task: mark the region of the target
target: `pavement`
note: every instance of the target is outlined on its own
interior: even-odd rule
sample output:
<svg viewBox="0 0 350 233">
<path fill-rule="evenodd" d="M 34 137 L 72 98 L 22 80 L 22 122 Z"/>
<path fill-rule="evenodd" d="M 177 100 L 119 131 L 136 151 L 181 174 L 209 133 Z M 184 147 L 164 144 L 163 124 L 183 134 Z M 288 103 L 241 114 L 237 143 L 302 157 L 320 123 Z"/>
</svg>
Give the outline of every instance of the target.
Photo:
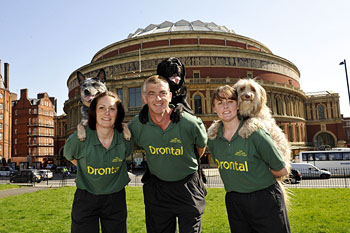
<svg viewBox="0 0 350 233">
<path fill-rule="evenodd" d="M 26 193 L 36 192 L 36 191 L 48 189 L 48 187 L 21 187 L 23 188 L 8 189 L 4 190 L 0 190 L 0 198 L 5 198 L 3 197 L 18 195 Z"/>
</svg>

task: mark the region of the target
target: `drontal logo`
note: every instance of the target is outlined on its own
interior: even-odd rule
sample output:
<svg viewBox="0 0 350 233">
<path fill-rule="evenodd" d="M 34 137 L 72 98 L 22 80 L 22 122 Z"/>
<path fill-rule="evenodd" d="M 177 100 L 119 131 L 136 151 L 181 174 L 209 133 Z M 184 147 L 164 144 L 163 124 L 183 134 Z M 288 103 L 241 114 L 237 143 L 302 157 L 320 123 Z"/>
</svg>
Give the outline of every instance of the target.
<svg viewBox="0 0 350 233">
<path fill-rule="evenodd" d="M 236 152 L 235 155 L 238 156 L 247 156 L 247 155 L 244 151 L 240 150 Z"/>
<path fill-rule="evenodd" d="M 170 140 L 170 143 L 181 143 L 181 140 L 177 138 L 172 138 L 174 139 Z"/>
<path fill-rule="evenodd" d="M 113 162 L 121 162 L 122 161 L 119 157 L 115 157 L 112 161 Z"/>
</svg>

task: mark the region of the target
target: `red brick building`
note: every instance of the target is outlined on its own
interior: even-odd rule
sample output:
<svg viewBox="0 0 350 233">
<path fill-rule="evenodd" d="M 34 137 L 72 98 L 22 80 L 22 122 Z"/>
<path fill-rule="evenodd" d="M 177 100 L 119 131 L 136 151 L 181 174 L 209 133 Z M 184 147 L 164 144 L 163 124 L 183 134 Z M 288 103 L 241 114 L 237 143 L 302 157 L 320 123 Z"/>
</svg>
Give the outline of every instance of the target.
<svg viewBox="0 0 350 233">
<path fill-rule="evenodd" d="M 55 116 L 54 121 L 55 130 L 54 143 L 54 156 L 55 154 L 54 163 L 57 165 L 63 165 L 62 163 L 64 160 L 63 155 L 63 151 L 65 143 L 66 138 L 67 118 L 65 114 L 64 114 L 60 116 Z"/>
<path fill-rule="evenodd" d="M 12 161 L 23 167 L 30 166 L 35 167 L 39 167 L 49 162 L 53 162 L 54 152 L 54 118 L 56 110 L 56 99 L 53 97 L 49 97 L 47 93 L 41 93 L 37 95 L 37 98 L 28 98 L 28 89 L 21 89 L 20 100 L 13 101 L 13 117 L 12 121 L 13 129 L 12 139 L 13 137 Z"/>
<path fill-rule="evenodd" d="M 0 60 L 0 76 L 1 76 L 0 83 L 0 159 L 2 164 L 5 164 L 11 162 L 11 135 L 12 129 L 11 125 L 12 111 L 12 98 L 16 99 L 16 94 L 11 93 L 9 90 L 9 64 L 4 62 L 4 76 L 1 75 L 1 62 Z"/>
<path fill-rule="evenodd" d="M 345 139 L 343 124 L 343 120 L 340 111 L 339 98 L 339 94 L 328 91 L 307 93 L 305 94 L 309 97 L 305 103 L 306 109 L 307 141 L 312 143 L 315 148 L 323 149 L 324 146 L 337 147 L 345 147 Z"/>
</svg>

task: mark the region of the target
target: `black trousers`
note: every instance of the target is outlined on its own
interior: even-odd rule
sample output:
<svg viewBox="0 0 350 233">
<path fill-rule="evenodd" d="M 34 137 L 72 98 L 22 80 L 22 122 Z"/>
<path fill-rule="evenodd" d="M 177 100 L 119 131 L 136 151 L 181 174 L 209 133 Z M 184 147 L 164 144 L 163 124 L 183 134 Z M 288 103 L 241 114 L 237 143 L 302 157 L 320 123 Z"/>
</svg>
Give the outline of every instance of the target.
<svg viewBox="0 0 350 233">
<path fill-rule="evenodd" d="M 163 181 L 152 175 L 144 181 L 145 183 L 143 187 L 147 230 L 148 233 L 172 233 L 177 232 L 176 227 L 176 218 L 178 219 L 179 229 L 179 233 L 197 233 L 201 232 L 201 218 L 205 208 L 205 191 L 203 188 L 202 183 L 197 172 L 195 172 L 184 179 L 176 182 L 169 182 Z"/>
<path fill-rule="evenodd" d="M 244 193 L 230 192 L 226 193 L 225 201 L 231 232 L 244 233 L 290 233 L 290 227 L 285 204 L 281 187 L 278 183 L 276 183 L 266 189 L 250 193 Z"/>
<path fill-rule="evenodd" d="M 127 233 L 127 209 L 125 195 L 125 188 L 118 192 L 106 195 L 95 195 L 88 192 L 84 190 L 77 189 L 75 193 L 71 216 L 72 218 L 71 233 L 99 233 L 99 222 L 101 222 L 101 228 L 103 233 Z"/>
</svg>

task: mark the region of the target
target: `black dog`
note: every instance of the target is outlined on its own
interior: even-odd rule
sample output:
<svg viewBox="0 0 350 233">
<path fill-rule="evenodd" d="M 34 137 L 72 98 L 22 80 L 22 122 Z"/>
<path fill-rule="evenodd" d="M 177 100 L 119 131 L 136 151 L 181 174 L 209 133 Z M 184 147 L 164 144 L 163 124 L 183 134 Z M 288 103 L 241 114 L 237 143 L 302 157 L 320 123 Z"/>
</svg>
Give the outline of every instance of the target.
<svg viewBox="0 0 350 233">
<path fill-rule="evenodd" d="M 184 86 L 185 80 L 185 67 L 178 59 L 174 57 L 170 57 L 160 62 L 157 67 L 157 74 L 165 78 L 168 82 L 170 87 L 170 91 L 172 92 L 172 98 L 171 103 L 175 108 L 171 114 L 171 118 L 172 122 L 177 123 L 180 119 L 180 115 L 183 110 L 193 115 L 193 112 L 190 106 L 186 101 L 187 91 L 186 87 Z M 139 115 L 139 119 L 141 123 L 145 124 L 148 120 L 148 105 L 144 105 L 144 106 Z"/>
</svg>

